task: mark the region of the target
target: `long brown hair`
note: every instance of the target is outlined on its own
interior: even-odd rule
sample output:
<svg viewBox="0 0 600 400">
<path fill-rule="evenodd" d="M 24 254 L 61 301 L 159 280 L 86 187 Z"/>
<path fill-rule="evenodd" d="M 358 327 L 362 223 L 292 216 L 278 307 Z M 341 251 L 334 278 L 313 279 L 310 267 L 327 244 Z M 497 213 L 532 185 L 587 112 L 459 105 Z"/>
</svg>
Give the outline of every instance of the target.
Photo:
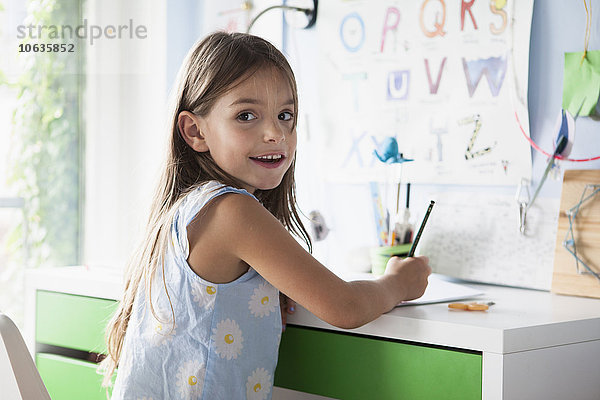
<svg viewBox="0 0 600 400">
<path fill-rule="evenodd" d="M 124 294 L 117 311 L 107 327 L 107 346 L 108 354 L 101 367 L 105 376 L 104 386 L 108 386 L 113 373 L 119 362 L 125 335 L 138 289 L 143 280 L 147 294 L 147 299 L 151 299 L 152 280 L 159 266 L 164 276 L 164 256 L 170 241 L 170 229 L 177 207 L 186 195 L 203 183 L 213 180 L 242 189 L 241 182 L 221 169 L 214 161 L 209 152 L 199 153 L 190 148 L 181 135 L 177 123 L 179 114 L 183 111 L 189 111 L 200 116 L 206 116 L 220 97 L 259 69 L 265 67 L 275 67 L 286 77 L 292 90 L 294 102 L 294 129 L 298 109 L 297 88 L 293 72 L 283 54 L 267 41 L 258 37 L 241 33 L 215 32 L 194 45 L 188 54 L 178 76 L 178 85 L 172 102 L 171 127 L 167 158 L 153 201 L 144 239 L 131 259 L 126 270 L 126 281 Z M 269 190 L 256 190 L 254 194 L 264 206 L 290 231 L 306 242 L 308 249 L 312 249 L 310 238 L 300 219 L 296 206 L 294 171 L 296 165 L 294 160 L 277 188 Z M 150 300 L 151 311 L 157 317 Z"/>
</svg>

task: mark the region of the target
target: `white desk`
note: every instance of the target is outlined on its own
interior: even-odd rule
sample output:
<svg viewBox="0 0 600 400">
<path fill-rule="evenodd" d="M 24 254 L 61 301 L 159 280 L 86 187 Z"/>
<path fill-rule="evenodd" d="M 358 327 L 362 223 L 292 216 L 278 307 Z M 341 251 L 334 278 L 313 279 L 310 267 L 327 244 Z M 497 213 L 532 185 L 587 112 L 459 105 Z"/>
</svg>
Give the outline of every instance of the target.
<svg viewBox="0 0 600 400">
<path fill-rule="evenodd" d="M 557 295 L 545 292 L 486 285 L 470 285 L 486 293 L 478 299 L 497 303 L 487 312 L 469 312 L 449 310 L 446 303 L 426 305 L 398 307 L 363 327 L 351 330 L 341 330 L 323 322 L 301 307 L 288 320 L 289 324 L 427 344 L 480 351 L 483 355 L 482 394 L 484 399 L 545 399 L 570 400 L 581 399 L 600 400 L 600 300 Z"/>
<path fill-rule="evenodd" d="M 325 323 L 298 305 L 295 315 L 288 316 L 288 324 L 322 329 L 331 332 L 339 331 L 379 338 L 476 351 L 482 353 L 482 397 L 487 400 L 538 399 L 600 400 L 600 300 L 556 295 L 546 292 L 482 285 L 472 285 L 486 293 L 480 299 L 497 303 L 487 312 L 466 312 L 449 310 L 446 303 L 426 305 L 399 307 L 358 329 L 342 330 Z M 108 299 L 118 299 L 121 294 L 121 271 L 76 267 L 30 271 L 26 279 L 27 337 L 31 350 L 35 349 L 35 299 L 37 290 L 42 290 Z"/>
</svg>

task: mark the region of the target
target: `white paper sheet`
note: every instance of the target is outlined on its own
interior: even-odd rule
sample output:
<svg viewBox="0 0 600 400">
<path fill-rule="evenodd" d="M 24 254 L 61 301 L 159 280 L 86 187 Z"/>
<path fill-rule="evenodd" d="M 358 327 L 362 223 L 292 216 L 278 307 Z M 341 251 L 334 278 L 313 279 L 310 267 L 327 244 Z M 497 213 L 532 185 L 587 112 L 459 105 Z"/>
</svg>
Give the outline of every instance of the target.
<svg viewBox="0 0 600 400">
<path fill-rule="evenodd" d="M 428 304 L 455 301 L 469 299 L 482 295 L 484 292 L 465 285 L 454 283 L 447 280 L 444 276 L 434 273 L 429 276 L 428 282 L 428 286 L 424 294 L 421 298 L 414 300 L 400 303 L 398 306 L 402 306 Z M 339 276 L 347 281 L 358 280 L 368 280 L 377 279 L 378 276 L 368 273 L 340 273 Z"/>
<path fill-rule="evenodd" d="M 414 300 L 400 303 L 398 306 L 428 304 L 455 301 L 469 299 L 482 295 L 484 292 L 464 285 L 446 281 L 441 275 L 433 274 L 429 278 L 429 284 L 424 294 L 421 298 Z"/>
</svg>

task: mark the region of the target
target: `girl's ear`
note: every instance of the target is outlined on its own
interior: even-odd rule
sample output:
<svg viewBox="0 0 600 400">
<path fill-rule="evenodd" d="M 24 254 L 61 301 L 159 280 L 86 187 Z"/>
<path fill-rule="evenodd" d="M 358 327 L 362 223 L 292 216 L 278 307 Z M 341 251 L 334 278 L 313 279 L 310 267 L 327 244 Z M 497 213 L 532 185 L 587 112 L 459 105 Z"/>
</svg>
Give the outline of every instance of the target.
<svg viewBox="0 0 600 400">
<path fill-rule="evenodd" d="M 205 136 L 202 132 L 200 125 L 200 117 L 188 111 L 182 111 L 178 117 L 178 127 L 182 137 L 192 149 L 198 152 L 205 152 L 209 151 Z"/>
</svg>

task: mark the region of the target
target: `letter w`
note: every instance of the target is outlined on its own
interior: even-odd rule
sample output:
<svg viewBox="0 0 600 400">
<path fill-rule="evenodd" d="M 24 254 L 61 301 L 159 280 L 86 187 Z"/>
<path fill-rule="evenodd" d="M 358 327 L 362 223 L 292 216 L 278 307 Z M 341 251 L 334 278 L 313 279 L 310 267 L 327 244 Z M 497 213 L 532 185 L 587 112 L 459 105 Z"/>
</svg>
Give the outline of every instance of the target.
<svg viewBox="0 0 600 400">
<path fill-rule="evenodd" d="M 506 74 L 507 62 L 507 56 L 501 56 L 499 57 L 492 57 L 485 59 L 479 59 L 468 61 L 463 57 L 462 62 L 470 97 L 474 97 L 473 96 L 482 76 L 485 75 L 493 97 L 498 96 Z"/>
</svg>

